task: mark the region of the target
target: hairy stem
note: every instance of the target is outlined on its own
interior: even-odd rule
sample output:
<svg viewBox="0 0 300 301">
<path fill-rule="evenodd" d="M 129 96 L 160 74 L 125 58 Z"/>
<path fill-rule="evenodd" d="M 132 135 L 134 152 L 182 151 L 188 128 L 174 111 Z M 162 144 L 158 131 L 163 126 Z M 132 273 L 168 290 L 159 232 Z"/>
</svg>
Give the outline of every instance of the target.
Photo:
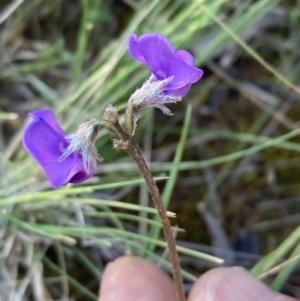
<svg viewBox="0 0 300 301">
<path fill-rule="evenodd" d="M 164 206 L 159 190 L 153 177 L 138 147 L 134 142 L 133 137 L 130 137 L 122 128 L 118 122 L 115 126 L 117 130 L 122 137 L 123 141 L 127 143 L 127 147 L 126 150 L 131 156 L 134 160 L 139 168 L 141 173 L 145 180 L 149 191 L 152 197 L 153 202 L 159 214 L 163 227 L 164 235 L 168 245 L 169 256 L 172 264 L 173 277 L 175 285 L 177 297 L 178 301 L 186 301 L 183 285 L 183 281 L 180 269 L 180 264 L 178 254 L 177 252 L 175 239 L 173 235 L 171 225 Z"/>
<path fill-rule="evenodd" d="M 115 126 L 114 124 L 106 120 L 96 120 L 94 124 L 96 126 L 104 127 L 105 128 L 114 134 L 116 137 L 121 138 L 123 137 L 121 136 L 119 131 Z"/>
<path fill-rule="evenodd" d="M 130 140 L 128 144 L 128 152 L 136 162 L 145 180 L 152 198 L 153 202 L 155 206 L 158 211 L 160 218 L 162 222 L 164 234 L 167 241 L 170 258 L 172 264 L 173 276 L 176 289 L 177 297 L 179 301 L 186 301 L 183 285 L 183 281 L 180 270 L 180 264 L 176 247 L 175 239 L 172 232 L 171 225 L 164 206 L 161 197 L 159 190 L 145 161 L 138 147 Z"/>
<path fill-rule="evenodd" d="M 133 134 L 135 130 L 134 119 L 134 106 L 129 100 L 127 108 L 125 114 L 125 121 L 126 129 L 128 134 L 131 135 Z"/>
</svg>

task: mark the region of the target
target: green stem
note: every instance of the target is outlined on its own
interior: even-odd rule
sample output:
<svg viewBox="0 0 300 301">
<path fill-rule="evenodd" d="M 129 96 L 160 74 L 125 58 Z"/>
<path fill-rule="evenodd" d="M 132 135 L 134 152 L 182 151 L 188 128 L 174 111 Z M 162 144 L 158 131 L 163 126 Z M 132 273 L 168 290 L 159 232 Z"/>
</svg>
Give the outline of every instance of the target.
<svg viewBox="0 0 300 301">
<path fill-rule="evenodd" d="M 119 138 L 123 137 L 121 136 L 120 136 L 119 132 L 116 128 L 111 122 L 104 120 L 96 120 L 95 122 L 95 126 L 99 126 L 103 127 L 107 129 L 113 133 Z"/>
<path fill-rule="evenodd" d="M 131 104 L 129 99 L 128 105 L 125 112 L 125 123 L 127 132 L 130 136 L 133 135 L 133 134 L 135 130 L 134 119 L 135 121 L 134 112 L 134 106 L 132 103 Z"/>
</svg>

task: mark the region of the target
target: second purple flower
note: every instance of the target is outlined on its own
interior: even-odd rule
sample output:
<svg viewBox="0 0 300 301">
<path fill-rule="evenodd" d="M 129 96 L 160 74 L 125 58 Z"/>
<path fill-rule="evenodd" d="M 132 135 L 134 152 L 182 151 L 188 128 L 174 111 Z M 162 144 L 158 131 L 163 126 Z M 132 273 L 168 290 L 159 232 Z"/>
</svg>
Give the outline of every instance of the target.
<svg viewBox="0 0 300 301">
<path fill-rule="evenodd" d="M 157 80 L 164 80 L 168 78 L 174 78 L 164 87 L 163 91 L 166 95 L 182 97 L 188 92 L 192 84 L 200 80 L 203 74 L 203 70 L 194 67 L 195 63 L 194 57 L 188 52 L 184 50 L 175 50 L 167 38 L 160 34 L 156 33 L 148 33 L 139 37 L 135 34 L 131 34 L 128 44 L 129 52 L 134 59 L 146 64 L 147 64 L 152 73 Z"/>
<path fill-rule="evenodd" d="M 23 144 L 25 148 L 40 165 L 44 170 L 52 186 L 57 187 L 66 185 L 69 183 L 79 183 L 85 181 L 94 175 L 96 168 L 96 160 L 101 159 L 94 145 L 96 137 L 97 130 L 94 126 L 94 120 L 81 125 L 76 133 L 72 135 L 67 135 L 58 124 L 55 115 L 49 110 L 45 109 L 41 109 L 29 113 L 34 119 L 25 129 L 23 137 Z"/>
</svg>

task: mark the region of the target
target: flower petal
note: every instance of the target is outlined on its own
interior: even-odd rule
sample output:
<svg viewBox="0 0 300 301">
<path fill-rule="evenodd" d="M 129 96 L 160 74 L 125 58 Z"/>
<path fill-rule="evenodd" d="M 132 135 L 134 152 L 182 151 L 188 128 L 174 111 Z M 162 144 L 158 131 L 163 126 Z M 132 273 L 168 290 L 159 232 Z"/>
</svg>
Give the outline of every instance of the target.
<svg viewBox="0 0 300 301">
<path fill-rule="evenodd" d="M 68 145 L 67 140 L 58 132 L 52 127 L 54 123 L 50 124 L 44 119 L 39 118 L 32 121 L 24 131 L 23 144 L 26 150 L 34 157 L 44 170 L 52 186 L 57 187 L 65 185 L 72 181 L 80 182 L 85 180 L 91 176 L 91 174 L 83 176 L 82 173 L 84 173 L 83 161 L 80 155 L 73 154 L 69 156 L 64 160 L 60 160 L 61 155 Z M 50 115 L 50 122 L 53 121 L 51 114 L 42 114 L 42 116 L 47 119 Z M 41 113 L 36 111 L 32 115 L 36 118 Z M 60 129 L 59 125 L 57 125 Z"/>
<path fill-rule="evenodd" d="M 142 54 L 141 53 L 138 47 L 137 42 L 138 38 L 136 34 L 132 33 L 129 38 L 128 43 L 128 49 L 130 54 L 134 59 L 143 63 L 146 63 L 146 61 Z"/>
<path fill-rule="evenodd" d="M 177 54 L 187 65 L 191 66 L 195 66 L 195 60 L 192 54 L 191 54 L 187 51 L 183 50 L 179 50 L 175 52 L 177 53 Z"/>
<path fill-rule="evenodd" d="M 187 54 L 183 55 L 181 51 L 179 56 L 176 52 L 166 37 L 156 33 L 149 33 L 138 38 L 133 36 L 131 44 L 131 50 L 134 55 L 132 56 L 140 61 L 145 60 L 148 66 L 157 79 L 160 80 L 165 79 L 174 75 L 173 81 L 168 85 L 168 89 L 177 89 L 197 81 L 204 75 L 202 70 L 189 65 L 185 61 L 187 58 Z M 180 58 L 184 56 L 184 59 Z"/>
<path fill-rule="evenodd" d="M 165 94 L 168 95 L 178 96 L 182 97 L 186 95 L 190 89 L 191 88 L 191 84 L 189 84 L 187 85 L 177 89 L 171 89 L 170 91 L 169 87 L 166 87 L 164 90 Z M 194 66 L 195 64 L 195 60 L 192 54 L 191 54 L 187 51 L 183 50 L 180 50 L 176 51 L 177 55 L 187 64 L 190 66 Z"/>
<path fill-rule="evenodd" d="M 39 118 L 45 121 L 45 122 L 49 124 L 49 126 L 53 128 L 53 129 L 64 137 L 66 136 L 66 133 L 65 133 L 57 122 L 56 117 L 53 112 L 47 109 L 41 109 L 29 113 L 29 115 L 36 119 L 40 119 Z"/>
<path fill-rule="evenodd" d="M 71 183 L 80 183 L 90 178 L 95 174 L 96 170 L 96 161 L 91 164 L 91 166 L 90 173 L 88 174 L 85 172 L 83 164 L 83 160 L 82 160 L 81 156 L 79 156 L 76 161 L 76 163 L 73 168 L 72 173 L 71 171 L 70 175 L 74 174 L 71 178 L 69 178 L 68 182 Z M 77 169 L 78 170 L 80 171 L 77 172 Z M 74 173 L 76 171 L 75 175 Z"/>
<path fill-rule="evenodd" d="M 168 85 L 164 90 L 164 94 L 166 95 L 169 95 L 181 97 L 185 96 L 188 92 L 191 87 L 191 84 L 187 84 L 187 85 L 177 89 L 171 89 L 173 90 L 168 89 Z"/>
</svg>

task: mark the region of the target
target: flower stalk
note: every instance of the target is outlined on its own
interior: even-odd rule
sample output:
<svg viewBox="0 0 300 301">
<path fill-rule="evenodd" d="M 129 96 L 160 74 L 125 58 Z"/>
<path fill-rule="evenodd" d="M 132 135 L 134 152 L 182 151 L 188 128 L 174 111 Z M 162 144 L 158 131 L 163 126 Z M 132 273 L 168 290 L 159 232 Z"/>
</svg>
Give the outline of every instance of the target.
<svg viewBox="0 0 300 301">
<path fill-rule="evenodd" d="M 183 281 L 181 273 L 179 258 L 177 252 L 175 239 L 172 232 L 171 225 L 164 206 L 159 190 L 153 177 L 138 147 L 134 144 L 133 140 L 129 140 L 127 151 L 135 161 L 141 172 L 141 173 L 145 180 L 149 191 L 152 197 L 153 203 L 159 214 L 162 223 L 164 235 L 168 245 L 168 249 L 170 258 L 172 265 L 172 269 L 174 282 L 176 290 L 178 301 L 184 301 L 186 300 L 184 292 Z"/>
<path fill-rule="evenodd" d="M 128 104 L 127 108 L 125 112 L 126 127 L 127 131 L 130 135 L 133 135 L 135 131 L 134 118 L 135 120 L 134 113 L 134 103 L 133 103 L 129 101 Z"/>
<path fill-rule="evenodd" d="M 154 205 L 157 210 L 162 223 L 163 230 L 165 238 L 167 242 L 170 260 L 172 265 L 172 270 L 175 287 L 178 301 L 186 301 L 183 284 L 183 279 L 181 273 L 180 263 L 179 258 L 177 251 L 175 239 L 172 230 L 170 222 L 157 185 L 150 171 L 148 166 L 143 157 L 138 146 L 134 143 L 134 135 L 129 135 L 117 121 L 114 126 L 122 138 L 122 141 L 116 140 L 114 144 L 116 148 L 122 149 L 129 153 L 130 155 L 136 163 L 141 173 L 145 180 L 147 186 L 152 198 Z M 136 119 L 133 114 L 127 115 L 125 118 L 129 116 L 132 118 L 131 122 L 125 121 L 125 124 L 131 123 L 135 129 L 136 125 Z"/>
</svg>

